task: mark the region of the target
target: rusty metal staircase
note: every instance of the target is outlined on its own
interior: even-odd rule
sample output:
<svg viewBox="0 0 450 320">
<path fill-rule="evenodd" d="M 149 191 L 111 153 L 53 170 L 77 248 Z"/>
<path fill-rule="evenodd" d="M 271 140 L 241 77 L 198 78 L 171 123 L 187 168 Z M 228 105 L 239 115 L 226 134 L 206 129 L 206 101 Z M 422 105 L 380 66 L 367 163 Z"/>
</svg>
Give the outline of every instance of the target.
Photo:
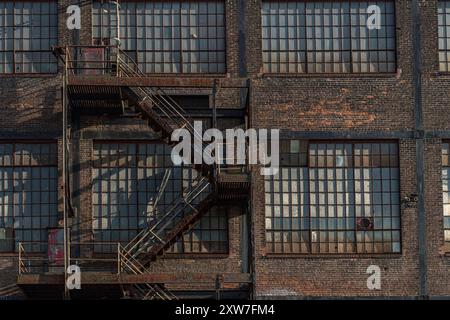
<svg viewBox="0 0 450 320">
<path fill-rule="evenodd" d="M 164 284 L 153 284 L 148 283 L 144 284 L 137 284 L 133 285 L 133 293 L 129 293 L 130 297 L 137 298 L 144 300 L 177 300 L 177 297 L 166 288 L 165 288 Z M 123 272 L 125 272 L 137 275 L 143 275 L 146 271 L 145 267 L 136 259 L 131 256 L 127 250 L 125 250 L 119 243 L 118 251 L 118 255 L 119 275 Z"/>
<path fill-rule="evenodd" d="M 176 237 L 191 226 L 198 219 L 200 214 L 209 210 L 216 202 L 216 197 L 214 192 L 210 193 L 211 185 L 207 177 L 199 176 L 183 193 L 185 194 L 176 199 L 169 209 L 160 216 L 153 220 L 154 222 L 145 229 L 140 232 L 137 236 L 124 247 L 132 258 L 136 258 L 140 257 L 141 262 L 144 266 L 165 249 L 172 244 Z"/>
<path fill-rule="evenodd" d="M 175 200 L 169 208 L 153 221 L 125 246 L 119 245 L 118 254 L 119 268 L 120 272 L 126 272 L 137 275 L 147 273 L 150 262 L 154 260 L 176 241 L 185 231 L 190 229 L 199 219 L 221 200 L 235 201 L 233 200 L 245 201 L 248 193 L 249 183 L 247 174 L 233 175 L 222 174 L 217 166 L 203 164 L 191 166 L 199 173 L 197 178 L 184 190 L 182 196 Z M 167 144 L 172 145 L 170 138 L 174 130 L 184 128 L 194 137 L 203 134 L 195 130 L 193 122 L 182 108 L 160 88 L 150 87 L 137 87 L 120 86 L 118 91 L 114 91 L 106 100 L 120 99 L 113 103 L 121 105 L 124 112 L 132 110 L 142 118 L 155 132 L 159 132 Z M 147 76 L 139 68 L 136 62 L 117 47 L 110 50 L 106 60 L 100 63 L 102 67 L 102 75 L 108 74 L 119 78 L 138 78 Z M 168 300 L 177 298 L 161 284 L 133 285 L 135 295 L 142 299 L 158 299 Z M 66 77 L 78 73 L 69 49 L 60 47 L 55 49 L 55 53 L 61 57 L 64 62 Z M 88 106 L 96 103 L 91 101 L 84 101 L 83 92 L 76 88 L 67 88 L 69 102 L 72 95 L 77 103 Z M 201 150 L 195 150 L 200 147 L 194 144 L 192 156 L 197 152 L 203 153 L 204 145 L 200 146 Z M 94 97 L 95 92 L 84 89 L 87 99 Z M 100 89 L 105 94 L 105 89 Z"/>
</svg>

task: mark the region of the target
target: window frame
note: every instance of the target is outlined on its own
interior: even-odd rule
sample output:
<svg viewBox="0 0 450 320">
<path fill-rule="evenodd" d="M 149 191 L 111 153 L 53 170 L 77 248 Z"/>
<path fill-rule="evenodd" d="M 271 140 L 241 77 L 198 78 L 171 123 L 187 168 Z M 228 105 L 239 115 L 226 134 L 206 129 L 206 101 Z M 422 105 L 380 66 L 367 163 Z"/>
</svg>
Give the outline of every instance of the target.
<svg viewBox="0 0 450 320">
<path fill-rule="evenodd" d="M 381 71 L 373 72 L 352 72 L 354 71 L 346 72 L 308 72 L 308 61 L 307 57 L 308 53 L 322 52 L 323 51 L 312 50 L 308 50 L 305 44 L 305 50 L 291 51 L 285 51 L 288 52 L 298 53 L 305 52 L 305 59 L 304 64 L 307 71 L 301 72 L 266 72 L 264 69 L 264 59 L 263 54 L 267 52 L 270 53 L 276 51 L 265 51 L 263 48 L 264 44 L 262 17 L 263 19 L 262 8 L 261 6 L 261 26 L 260 30 L 261 68 L 263 77 L 301 78 L 306 77 L 324 77 L 322 76 L 336 77 L 392 77 L 397 75 L 399 66 L 398 59 L 398 41 L 399 41 L 397 29 L 397 4 L 395 0 L 391 0 L 393 4 L 394 29 L 395 33 L 394 38 L 395 49 L 392 51 L 394 55 L 394 71 L 379 72 Z M 352 44 L 352 39 L 350 36 L 350 61 L 348 62 L 352 71 L 354 67 L 353 56 L 354 51 L 361 52 L 364 50 L 357 50 L 353 51 Z M 262 0 L 262 3 L 279 2 L 303 2 L 299 0 Z M 326 2 L 326 0 L 305 0 L 304 3 L 313 2 Z M 345 0 L 348 2 L 362 2 L 362 0 Z M 344 2 L 341 0 L 334 0 L 331 2 Z M 342 52 L 345 50 L 339 50 L 337 51 L 328 51 L 331 52 Z M 277 62 L 277 66 L 282 63 Z M 366 52 L 371 53 L 368 49 Z M 350 31 L 351 29 L 351 23 L 350 25 Z M 322 61 L 321 64 L 325 64 Z M 288 65 L 287 61 L 285 64 Z M 387 2 L 388 0 L 383 0 Z M 386 50 L 387 52 L 391 50 Z"/>
<path fill-rule="evenodd" d="M 51 45 L 48 50 L 16 50 L 16 44 L 15 46 L 16 39 L 22 40 L 24 38 L 16 38 L 14 32 L 12 40 L 14 49 L 12 50 L 0 50 L 0 53 L 4 54 L 11 53 L 13 61 L 12 62 L 12 72 L 0 72 L 0 77 L 14 77 L 21 76 L 30 77 L 53 76 L 58 74 L 59 65 L 57 59 L 52 54 Z M 54 62 L 48 62 L 50 70 L 54 64 L 54 71 L 42 72 L 16 72 L 16 53 L 39 53 L 37 54 L 46 53 L 50 53 L 50 59 L 54 58 Z M 59 6 L 57 1 L 53 0 L 35 0 L 37 1 L 29 0 L 9 0 L 5 1 L 1 1 L 6 3 L 9 2 L 13 3 L 13 9 L 15 12 L 15 4 L 23 2 L 51 3 L 55 3 L 57 12 L 55 15 L 56 17 L 56 24 L 55 29 L 56 33 L 55 37 L 56 41 L 55 45 L 58 45 L 59 41 Z M 13 23 L 15 23 L 15 17 L 16 15 L 14 11 L 13 15 Z M 6 67 L 7 63 L 5 61 L 4 63 L 0 61 L 0 64 L 2 64 Z M 38 62 L 40 65 L 45 63 L 40 60 Z M 52 38 L 49 36 L 47 39 L 50 41 Z M 28 64 L 32 64 L 31 60 Z M 53 27 L 50 24 L 49 28 Z M 30 40 L 32 39 L 30 35 Z M 23 12 L 21 15 L 23 16 Z"/>
<path fill-rule="evenodd" d="M 183 26 L 181 24 L 181 9 L 180 12 L 180 48 L 176 52 L 180 52 L 180 72 L 143 72 L 146 74 L 154 76 L 182 76 L 193 77 L 197 76 L 214 77 L 224 77 L 228 72 L 228 50 L 227 17 L 228 9 L 226 0 L 214 0 L 211 2 L 222 3 L 224 7 L 223 16 L 224 39 L 223 50 L 214 50 L 213 52 L 218 54 L 223 52 L 224 56 L 224 68 L 223 72 L 185 72 L 183 66 L 183 53 L 188 52 L 188 53 L 195 52 L 199 53 L 204 52 L 208 54 L 210 50 L 192 50 L 184 51 L 181 42 L 183 39 L 181 35 Z M 163 50 L 153 50 L 147 51 L 138 49 L 138 40 L 140 40 L 136 32 L 136 43 L 136 49 L 132 50 L 121 49 L 127 54 L 132 53 L 131 58 L 139 65 L 140 62 L 138 58 L 139 53 L 153 53 L 158 52 L 165 53 L 171 51 Z M 94 36 L 94 20 L 93 18 L 91 27 L 92 33 L 92 41 L 93 45 L 106 45 L 102 42 L 107 38 L 98 38 L 100 43 L 96 42 L 96 38 Z M 100 34 L 102 33 L 103 23 L 103 19 L 100 17 L 101 23 L 96 27 L 100 28 Z M 172 2 L 186 3 L 193 2 L 190 0 L 177 0 Z M 106 0 L 97 0 L 92 2 L 92 9 L 95 2 L 102 3 Z M 154 65 L 159 64 L 163 66 L 165 62 L 153 62 Z M 136 20 L 133 29 L 137 30 L 138 25 Z M 142 0 L 132 0 L 131 2 L 139 3 Z M 196 2 L 209 2 L 205 0 L 193 1 Z M 162 1 L 155 1 L 151 0 L 150 2 L 164 2 Z M 137 18 L 137 8 L 134 12 Z M 164 40 L 164 37 L 160 37 L 161 40 Z M 206 40 L 212 39 L 208 37 Z M 174 39 L 172 36 L 170 39 Z M 221 38 L 212 38 L 217 39 Z"/>
<path fill-rule="evenodd" d="M 436 32 L 437 36 L 436 43 L 436 49 L 437 73 L 440 74 L 444 75 L 448 75 L 450 74 L 450 46 L 447 47 L 447 49 L 442 49 L 449 58 L 443 61 L 441 61 L 440 57 L 441 51 L 439 41 L 440 43 L 439 30 L 440 27 L 439 22 L 439 12 L 440 6 L 443 2 L 447 4 L 449 9 L 450 9 L 450 1 L 448 0 L 437 0 L 436 13 L 437 20 L 436 21 L 436 28 L 437 28 Z M 446 70 L 441 70 L 441 64 L 446 64 L 447 66 Z M 443 25 L 444 28 L 446 28 L 450 29 L 450 21 L 449 19 L 448 25 Z M 448 33 L 446 38 L 442 38 L 448 40 L 449 43 L 450 41 L 450 33 Z M 447 21 L 446 17 L 444 21 Z M 444 15 L 445 17 L 445 12 Z"/>
<path fill-rule="evenodd" d="M 212 213 L 210 218 L 210 212 L 205 213 L 193 226 L 193 227 L 182 234 L 172 246 L 165 250 L 165 254 L 171 257 L 182 256 L 197 256 L 201 257 L 216 256 L 223 256 L 229 254 L 230 244 L 230 234 L 229 215 L 228 211 L 219 205 L 210 210 Z M 161 140 L 100 140 L 93 140 L 92 147 L 92 169 L 125 168 L 135 170 L 138 176 L 139 169 L 147 169 L 151 167 L 139 166 L 139 145 L 162 145 L 166 146 L 165 142 Z M 96 166 L 94 153 L 95 145 L 110 145 L 113 144 L 135 145 L 134 166 L 110 166 L 104 167 L 100 166 Z M 186 250 L 185 246 L 189 246 L 193 248 L 194 239 L 193 232 L 203 232 L 224 231 L 227 237 L 223 241 L 217 240 L 224 244 L 224 250 L 220 252 L 200 252 Z M 205 218 L 211 221 L 211 217 L 219 217 L 222 214 L 224 214 L 225 224 L 224 228 L 220 228 L 220 221 L 219 228 L 214 228 L 202 229 L 200 225 Z M 136 216 L 138 220 L 136 232 L 138 232 L 143 229 L 139 227 L 139 192 L 137 192 L 136 199 Z M 102 229 L 94 229 L 93 224 L 95 219 L 94 204 L 92 200 L 91 209 L 91 217 L 92 221 L 91 226 L 93 234 L 97 231 L 101 233 Z M 183 184 L 187 181 L 183 178 L 179 180 L 181 192 L 184 188 Z M 107 252 L 95 251 L 96 255 L 111 254 Z M 95 198 L 93 185 L 90 193 L 93 200 Z M 111 231 L 122 231 L 125 229 L 113 229 L 109 228 L 104 230 Z M 103 242 L 94 240 L 94 246 Z M 201 249 L 203 241 L 198 240 L 198 244 Z M 165 166 L 158 165 L 152 168 L 165 168 Z M 91 181 L 94 182 L 94 173 L 92 170 Z M 181 174 L 184 174 L 185 167 L 181 167 Z M 204 241 L 209 244 L 214 241 Z M 136 182 L 140 181 L 136 176 Z M 190 240 L 186 243 L 186 238 Z M 135 229 L 126 229 L 129 231 Z M 105 242 L 110 245 L 108 241 Z M 169 203 L 165 205 L 171 205 Z"/>
<path fill-rule="evenodd" d="M 444 207 L 449 206 L 450 208 L 450 196 L 448 202 L 444 202 L 444 193 L 450 194 L 450 187 L 446 192 L 444 182 L 444 170 L 447 169 L 450 173 L 450 140 L 442 140 L 441 155 L 441 170 L 442 174 L 441 178 L 442 182 L 442 198 L 443 196 L 442 205 L 442 235 L 444 243 L 444 251 L 449 254 L 450 250 L 450 239 L 448 242 L 446 239 L 446 233 L 450 233 L 450 224 L 448 228 L 445 221 L 447 218 L 450 222 L 450 215 L 445 215 L 446 208 Z M 446 143 L 449 147 L 447 148 L 448 153 L 444 153 Z M 447 181 L 449 184 L 447 187 L 450 186 L 450 180 L 450 176 L 447 176 Z M 447 161 L 444 160 L 444 157 L 447 157 Z"/>
<path fill-rule="evenodd" d="M 14 174 L 14 169 L 19 168 L 56 168 L 56 178 L 54 179 L 56 184 L 56 212 L 55 216 L 59 219 L 60 218 L 59 205 L 59 178 L 58 173 L 59 169 L 59 165 L 58 142 L 55 140 L 11 140 L 0 140 L 0 145 L 12 145 L 12 157 L 10 165 L 0 165 L 3 168 L 12 168 Z M 46 165 L 16 165 L 15 149 L 17 145 L 46 145 L 55 147 L 55 163 Z M 31 244 L 33 248 L 36 246 L 36 241 L 17 241 L 16 236 L 16 228 L 12 226 L 12 231 L 14 243 L 14 251 L 4 251 L 0 252 L 0 255 L 5 254 L 18 254 L 17 244 L 20 242 Z M 29 228 L 19 228 L 22 230 L 40 230 L 59 229 L 58 220 L 55 225 L 44 228 L 37 229 Z M 44 241 L 40 241 L 37 245 L 40 249 L 43 246 L 48 247 L 48 233 L 47 237 Z M 31 251 L 27 246 L 26 250 L 34 254 L 40 254 L 45 253 L 47 249 L 43 250 Z M 11 204 L 13 207 L 12 217 L 13 215 L 13 222 L 15 218 L 15 211 L 14 207 L 16 206 L 14 195 Z M 15 191 L 15 187 L 13 182 L 12 189 L 13 195 Z M 39 214 L 39 218 L 46 217 Z M 14 175 L 13 177 L 12 181 L 15 181 Z M 48 215 L 50 225 L 50 214 L 49 217 Z M 38 203 L 42 205 L 42 202 Z"/>
<path fill-rule="evenodd" d="M 404 247 L 403 240 L 403 225 L 401 199 L 400 145 L 398 140 L 377 139 L 353 140 L 346 140 L 338 139 L 334 140 L 326 139 L 305 139 L 288 137 L 290 138 L 281 138 L 281 141 L 286 141 L 299 140 L 301 143 L 306 141 L 307 149 L 307 164 L 301 167 L 297 166 L 288 166 L 283 168 L 294 169 L 292 168 L 303 169 L 307 169 L 308 174 L 308 178 L 305 182 L 309 189 L 301 192 L 305 193 L 308 200 L 307 206 L 309 223 L 309 229 L 301 230 L 290 229 L 285 231 L 291 231 L 308 232 L 309 239 L 307 252 L 277 252 L 268 250 L 268 246 L 275 246 L 275 241 L 268 242 L 266 238 L 266 232 L 274 233 L 275 229 L 266 229 L 266 222 L 267 216 L 264 210 L 262 225 L 264 232 L 263 242 L 266 255 L 276 257 L 284 256 L 288 257 L 303 256 L 315 257 L 326 256 L 335 256 L 341 258 L 352 256 L 358 257 L 365 256 L 399 256 L 403 254 Z M 355 160 L 354 146 L 358 144 L 395 144 L 397 147 L 397 162 L 399 174 L 398 181 L 399 207 L 399 211 L 398 215 L 399 223 L 398 229 L 391 229 L 389 230 L 399 232 L 400 252 L 394 252 L 378 252 L 358 252 L 358 243 L 356 235 L 358 228 L 356 221 L 358 218 L 355 210 L 355 226 L 354 230 L 355 236 L 355 240 L 353 244 L 355 249 L 351 252 L 321 252 L 319 247 L 319 252 L 313 252 L 312 247 L 312 231 L 321 231 L 321 229 L 313 229 L 311 222 L 311 211 L 312 207 L 311 202 L 311 192 L 310 188 L 312 180 L 310 174 L 310 170 L 316 168 L 332 169 L 341 168 L 359 168 L 364 169 L 369 167 L 363 166 L 355 166 L 354 162 Z M 316 166 L 311 167 L 310 160 L 310 144 L 329 144 L 334 145 L 341 144 L 345 145 L 350 144 L 353 146 L 351 159 L 352 163 L 348 166 L 339 167 L 333 166 L 329 168 L 326 164 L 322 167 Z M 353 176 L 352 184 L 354 188 L 352 193 L 356 194 L 355 185 L 358 180 Z M 266 190 L 264 185 L 264 195 L 273 194 L 273 189 L 270 194 Z M 281 174 L 283 167 L 280 166 L 280 181 L 282 182 Z M 264 208 L 268 206 L 265 198 L 264 200 Z M 299 198 L 298 203 L 298 207 L 302 206 Z M 264 179 L 264 184 L 268 181 L 274 181 Z M 374 231 L 385 231 L 383 230 L 374 229 Z M 297 217 L 300 218 L 300 209 Z M 286 181 L 292 183 L 291 179 Z M 294 243 L 291 239 L 290 244 Z M 273 207 L 273 203 L 269 205 Z M 346 232 L 350 230 L 345 229 Z"/>
</svg>

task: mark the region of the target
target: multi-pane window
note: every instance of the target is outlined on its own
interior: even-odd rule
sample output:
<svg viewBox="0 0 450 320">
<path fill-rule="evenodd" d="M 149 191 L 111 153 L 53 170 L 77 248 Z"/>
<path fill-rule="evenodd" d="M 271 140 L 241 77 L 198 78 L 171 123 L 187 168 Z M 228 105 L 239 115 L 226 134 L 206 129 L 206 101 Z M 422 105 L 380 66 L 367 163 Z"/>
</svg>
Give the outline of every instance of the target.
<svg viewBox="0 0 450 320">
<path fill-rule="evenodd" d="M 439 70 L 443 72 L 450 72 L 450 1 L 446 1 L 440 0 L 438 3 L 438 27 L 439 49 Z"/>
<path fill-rule="evenodd" d="M 266 221 L 266 240 L 268 252 L 275 253 L 397 253 L 401 252 L 400 229 L 400 208 L 398 147 L 396 143 L 317 143 L 294 140 L 281 142 L 281 154 L 296 153 L 302 160 L 307 153 L 309 161 L 298 161 L 294 156 L 292 164 L 284 163 L 278 175 L 266 177 L 265 185 Z"/>
<path fill-rule="evenodd" d="M 0 1 L 0 74 L 11 73 L 53 73 L 57 71 L 57 65 L 56 60 L 51 51 L 51 47 L 57 44 L 57 34 L 58 22 L 57 1 Z"/>
<path fill-rule="evenodd" d="M 174 167 L 171 160 L 171 150 L 167 145 L 156 143 L 99 143 L 94 143 L 93 196 L 93 228 L 95 241 L 99 243 L 96 251 L 114 252 L 115 248 L 113 244 L 118 242 L 127 243 L 141 230 L 161 218 L 174 201 L 182 195 L 183 191 L 191 182 L 197 173 L 190 168 Z M 219 209 L 214 208 L 199 221 L 191 231 L 187 232 L 177 244 L 169 250 L 170 252 L 203 253 L 227 253 L 228 247 L 226 213 Z M 159 193 L 165 173 L 170 175 L 163 193 Z M 111 245 L 101 245 L 102 241 Z"/>
<path fill-rule="evenodd" d="M 169 251 L 173 253 L 228 253 L 228 238 L 227 217 L 226 208 L 220 207 L 216 207 L 210 211 L 210 213 L 202 218 L 191 230 L 183 235 L 183 236 Z"/>
<path fill-rule="evenodd" d="M 48 228 L 54 228 L 58 226 L 57 150 L 56 143 L 0 143 L 0 229 L 12 229 L 16 243 L 21 242 L 27 243 L 26 251 L 44 252 L 47 246 Z"/>
<path fill-rule="evenodd" d="M 393 0 L 377 1 L 308 1 L 264 0 L 262 11 L 262 41 L 264 72 L 269 73 L 382 73 L 395 72 L 396 62 L 395 4 Z M 380 24 L 380 29 L 369 30 L 367 23 L 370 14 L 367 13 L 369 5 L 376 5 L 381 9 Z"/>
<path fill-rule="evenodd" d="M 282 140 L 280 147 L 280 165 L 283 166 L 293 167 L 298 166 L 296 167 L 301 167 L 306 165 L 308 160 L 307 145 L 307 141 L 301 140 Z"/>
<path fill-rule="evenodd" d="M 443 143 L 442 156 L 442 166 L 443 166 L 442 170 L 443 190 L 443 206 L 444 218 L 443 216 L 444 222 L 444 236 L 446 247 L 446 249 L 450 249 L 450 159 L 449 161 L 450 153 L 450 142 Z"/>
<path fill-rule="evenodd" d="M 128 1 L 120 3 L 120 32 L 121 48 L 137 61 L 141 69 L 147 73 L 225 73 L 225 16 L 224 1 Z M 94 1 L 93 8 L 93 36 L 94 44 L 114 44 L 113 39 L 117 37 L 117 29 L 116 6 L 109 1 Z"/>
</svg>

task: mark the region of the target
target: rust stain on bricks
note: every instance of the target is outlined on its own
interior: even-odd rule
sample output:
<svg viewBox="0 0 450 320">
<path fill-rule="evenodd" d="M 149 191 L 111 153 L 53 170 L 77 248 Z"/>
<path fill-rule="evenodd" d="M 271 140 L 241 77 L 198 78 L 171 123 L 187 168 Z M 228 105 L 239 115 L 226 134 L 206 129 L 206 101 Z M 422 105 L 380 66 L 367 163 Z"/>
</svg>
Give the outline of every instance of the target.
<svg viewBox="0 0 450 320">
<path fill-rule="evenodd" d="M 300 112 L 300 116 L 306 124 L 311 125 L 332 126 L 336 126 L 337 123 L 346 128 L 351 128 L 372 123 L 376 120 L 376 115 L 366 110 L 357 111 L 348 103 L 344 103 L 339 99 L 337 100 L 333 100 L 323 101 L 305 111 Z M 365 109 L 371 107 L 366 105 Z"/>
</svg>

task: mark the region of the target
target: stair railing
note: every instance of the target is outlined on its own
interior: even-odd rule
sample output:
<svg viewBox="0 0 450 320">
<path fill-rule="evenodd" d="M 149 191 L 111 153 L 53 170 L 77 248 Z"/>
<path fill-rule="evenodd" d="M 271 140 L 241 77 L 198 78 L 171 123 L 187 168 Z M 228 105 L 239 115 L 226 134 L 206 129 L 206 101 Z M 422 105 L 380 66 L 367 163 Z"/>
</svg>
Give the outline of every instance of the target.
<svg viewBox="0 0 450 320">
<path fill-rule="evenodd" d="M 143 300 L 149 300 L 154 299 L 155 296 L 163 300 L 179 300 L 176 296 L 166 288 L 162 289 L 160 285 L 156 284 L 145 284 L 137 284 L 133 286 L 138 290 Z M 132 274 L 139 275 L 146 273 L 146 268 L 137 260 L 128 253 L 119 242 L 118 247 L 118 261 L 120 268 L 118 269 L 119 275 L 122 271 L 126 270 L 130 271 Z"/>
<path fill-rule="evenodd" d="M 161 88 L 142 87 L 138 87 L 140 91 L 144 93 L 152 102 L 156 104 L 162 113 L 173 120 L 173 117 L 182 119 L 182 122 L 177 124 L 179 128 L 187 128 L 195 137 L 202 134 L 195 131 L 192 121 L 184 111 L 182 107 L 171 97 L 164 92 Z M 119 49 L 118 57 L 119 64 L 118 69 L 127 77 L 146 77 L 145 73 L 141 71 L 137 63 L 123 51 Z M 131 64 L 134 68 L 129 65 Z"/>
<path fill-rule="evenodd" d="M 142 252 L 158 242 L 164 244 L 162 238 L 169 227 L 173 226 L 177 218 L 182 218 L 182 214 L 187 207 L 196 210 L 191 204 L 207 191 L 210 186 L 209 180 L 203 176 L 198 184 L 188 191 L 186 195 L 177 198 L 167 212 L 152 225 L 139 233 L 133 240 L 129 242 L 125 248 L 133 257 L 137 257 Z"/>
</svg>

